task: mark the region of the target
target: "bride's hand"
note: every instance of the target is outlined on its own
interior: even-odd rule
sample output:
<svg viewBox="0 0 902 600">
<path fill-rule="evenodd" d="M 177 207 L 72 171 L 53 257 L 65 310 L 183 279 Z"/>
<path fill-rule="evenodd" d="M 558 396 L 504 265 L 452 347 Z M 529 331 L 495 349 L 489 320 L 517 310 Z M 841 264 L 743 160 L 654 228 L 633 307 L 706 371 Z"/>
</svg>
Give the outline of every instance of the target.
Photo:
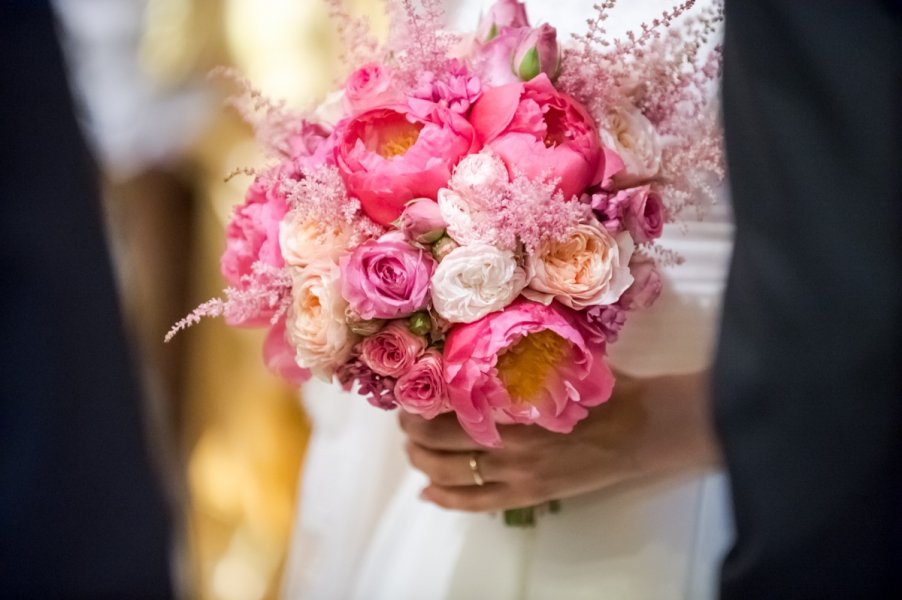
<svg viewBox="0 0 902 600">
<path fill-rule="evenodd" d="M 399 418 L 408 438 L 406 448 L 411 464 L 430 478 L 430 485 L 423 490 L 423 498 L 445 508 L 465 511 L 488 512 L 535 505 L 600 489 L 634 478 L 714 465 L 720 458 L 709 417 L 706 373 L 643 379 L 619 378 L 613 397 L 607 403 L 595 408 L 569 435 L 557 434 L 535 426 L 510 425 L 500 427 L 503 448 L 487 449 L 473 442 L 462 430 L 452 413 L 429 421 L 403 412 Z M 478 486 L 469 462 L 475 453 L 484 485 Z"/>
</svg>

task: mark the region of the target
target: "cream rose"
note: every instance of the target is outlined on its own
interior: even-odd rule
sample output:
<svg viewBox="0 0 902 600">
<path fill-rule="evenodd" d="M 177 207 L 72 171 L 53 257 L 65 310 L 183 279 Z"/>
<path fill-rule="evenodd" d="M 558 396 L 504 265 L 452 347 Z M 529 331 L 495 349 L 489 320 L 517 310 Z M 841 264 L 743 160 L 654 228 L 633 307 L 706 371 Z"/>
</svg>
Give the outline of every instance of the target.
<svg viewBox="0 0 902 600">
<path fill-rule="evenodd" d="M 624 169 L 614 180 L 619 184 L 622 179 L 624 185 L 645 182 L 657 176 L 661 166 L 661 143 L 653 124 L 634 106 L 616 108 L 609 116 L 608 122 L 610 129 L 602 129 L 601 134 L 603 144 L 616 152 L 624 162 Z"/>
<path fill-rule="evenodd" d="M 317 262 L 325 259 L 337 263 L 339 257 L 347 251 L 350 238 L 349 229 L 338 226 L 327 226 L 321 223 L 302 219 L 295 213 L 289 212 L 280 224 L 279 233 L 279 239 L 282 255 L 286 265 L 303 268 L 313 262 Z"/>
<path fill-rule="evenodd" d="M 501 310 L 512 302 L 519 294 L 526 282 L 526 273 L 518 264 L 513 253 L 487 244 L 476 244 L 457 248 L 447 255 L 438 266 L 432 278 L 432 298 L 435 311 L 443 318 L 453 323 L 471 323 L 492 312 Z"/>
<path fill-rule="evenodd" d="M 553 299 L 569 307 L 579 310 L 592 306 L 613 304 L 634 281 L 628 265 L 635 246 L 628 233 L 623 233 L 614 238 L 599 222 L 593 221 L 577 226 L 568 240 L 549 243 L 527 258 L 528 288 L 523 291 L 523 295 L 530 299 L 548 305 Z"/>
<path fill-rule="evenodd" d="M 296 349 L 296 360 L 299 366 L 306 368 L 322 379 L 330 379 L 334 369 L 349 358 L 352 348 L 359 338 L 350 331 L 345 319 L 347 303 L 341 295 L 340 268 L 330 261 L 317 261 L 302 269 L 292 269 L 293 282 L 292 301 L 286 321 L 286 333 L 289 340 Z"/>
</svg>

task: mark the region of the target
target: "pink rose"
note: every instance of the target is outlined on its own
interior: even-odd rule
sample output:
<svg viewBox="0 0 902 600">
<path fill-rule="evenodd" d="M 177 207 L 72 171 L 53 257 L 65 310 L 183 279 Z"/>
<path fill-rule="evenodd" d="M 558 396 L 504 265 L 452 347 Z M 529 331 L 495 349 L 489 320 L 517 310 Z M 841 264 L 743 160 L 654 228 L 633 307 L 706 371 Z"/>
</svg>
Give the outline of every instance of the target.
<svg viewBox="0 0 902 600">
<path fill-rule="evenodd" d="M 635 282 L 625 291 L 618 303 L 627 310 L 645 309 L 651 306 L 658 298 L 663 288 L 663 281 L 652 258 L 640 255 L 635 255 L 629 265 Z"/>
<path fill-rule="evenodd" d="M 637 243 L 649 242 L 660 237 L 662 233 L 665 217 L 665 209 L 660 194 L 648 185 L 619 191 L 618 196 L 623 195 L 628 199 L 624 204 L 623 220 L 626 228 Z"/>
<path fill-rule="evenodd" d="M 311 378 L 311 372 L 299 366 L 295 360 L 296 350 L 289 344 L 286 334 L 286 322 L 284 318 L 278 321 L 269 331 L 263 345 L 263 356 L 266 367 L 272 372 L 294 386 L 299 386 Z"/>
<path fill-rule="evenodd" d="M 342 293 L 353 311 L 363 319 L 392 319 L 408 316 L 424 308 L 428 303 L 430 282 L 436 263 L 429 252 L 411 246 L 400 231 L 394 231 L 384 235 L 377 240 L 365 243 L 357 247 L 348 255 L 343 256 L 340 261 L 342 281 Z"/>
<path fill-rule="evenodd" d="M 404 321 L 394 321 L 374 335 L 366 338 L 359 344 L 358 349 L 361 359 L 366 366 L 379 375 L 396 378 L 400 377 L 411 369 L 416 361 L 426 348 L 426 339 L 411 333 Z"/>
<path fill-rule="evenodd" d="M 393 72 L 388 68 L 376 63 L 370 63 L 356 70 L 349 77 L 345 86 L 344 104 L 348 113 L 354 114 L 373 108 L 398 103 L 403 99 L 403 95 L 399 92 L 395 85 Z"/>
<path fill-rule="evenodd" d="M 470 118 L 480 142 L 500 156 L 512 171 L 517 170 L 533 180 L 546 174 L 558 180 L 558 185 L 565 198 L 578 197 L 591 185 L 599 183 L 604 173 L 604 156 L 592 118 L 576 100 L 555 90 L 546 74 L 542 73 L 529 82 L 509 84 L 484 91 L 481 97 L 474 105 Z"/>
<path fill-rule="evenodd" d="M 465 431 L 478 443 L 492 447 L 499 447 L 501 442 L 496 423 L 536 424 L 551 431 L 567 433 L 588 414 L 587 409 L 609 400 L 615 380 L 604 358 L 604 347 L 590 344 L 562 307 L 519 300 L 500 312 L 492 313 L 474 323 L 457 326 L 449 332 L 444 350 L 445 374 L 451 405 Z"/>
<path fill-rule="evenodd" d="M 398 226 L 408 240 L 420 244 L 432 244 L 442 237 L 447 226 L 443 218 L 437 202 L 427 198 L 421 198 L 413 201 L 406 206 L 400 218 Z"/>
<path fill-rule="evenodd" d="M 517 28 L 529 26 L 525 4 L 514 0 L 497 0 L 481 18 L 476 33 L 477 39 L 483 43 L 491 40 L 501 33 L 503 29 L 512 27 Z"/>
<path fill-rule="evenodd" d="M 337 165 L 350 195 L 358 198 L 366 214 L 380 224 L 387 225 L 399 217 L 406 203 L 412 199 L 422 197 L 435 199 L 438 189 L 447 183 L 453 168 L 464 155 L 477 150 L 475 134 L 469 123 L 460 115 L 446 108 L 431 104 L 429 115 L 415 115 L 409 107 L 400 105 L 369 110 L 343 123 L 339 130 L 336 152 Z"/>
<path fill-rule="evenodd" d="M 522 81 L 530 81 L 541 73 L 545 73 L 552 81 L 557 78 L 561 68 L 561 55 L 556 35 L 556 29 L 546 23 L 537 28 L 529 30 L 522 38 L 514 51 L 512 65 L 513 70 Z"/>
<path fill-rule="evenodd" d="M 449 412 L 451 408 L 443 375 L 443 362 L 442 355 L 436 350 L 429 348 L 419 359 L 410 370 L 399 377 L 394 388 L 395 399 L 400 406 L 409 413 L 422 415 L 424 418 L 431 419 L 442 413 Z"/>
</svg>

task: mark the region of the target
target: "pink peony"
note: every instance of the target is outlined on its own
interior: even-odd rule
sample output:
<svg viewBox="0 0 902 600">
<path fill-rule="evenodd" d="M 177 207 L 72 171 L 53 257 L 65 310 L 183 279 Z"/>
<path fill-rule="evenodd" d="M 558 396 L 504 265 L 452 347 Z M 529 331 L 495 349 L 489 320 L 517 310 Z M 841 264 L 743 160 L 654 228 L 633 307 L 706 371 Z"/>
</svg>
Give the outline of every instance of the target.
<svg viewBox="0 0 902 600">
<path fill-rule="evenodd" d="M 486 42 L 493 39 L 506 28 L 517 28 L 529 26 L 525 4 L 516 0 L 497 0 L 481 18 L 476 33 L 477 39 L 481 42 Z"/>
<path fill-rule="evenodd" d="M 241 278 L 251 274 L 253 264 L 258 261 L 279 268 L 284 265 L 279 244 L 279 225 L 288 209 L 286 199 L 277 189 L 278 183 L 257 177 L 246 192 L 244 203 L 236 208 L 226 230 L 226 247 L 220 262 L 222 275 L 231 286 L 243 288 Z"/>
<path fill-rule="evenodd" d="M 551 431 L 569 433 L 576 423 L 587 416 L 587 409 L 609 400 L 615 380 L 604 358 L 604 346 L 590 344 L 562 307 L 519 300 L 500 312 L 490 314 L 478 321 L 453 328 L 447 337 L 444 351 L 446 380 L 451 404 L 463 428 L 478 443 L 492 447 L 502 445 L 496 423 L 536 424 Z"/>
<path fill-rule="evenodd" d="M 635 282 L 625 291 L 618 303 L 627 310 L 644 309 L 650 307 L 658 298 L 663 288 L 663 281 L 657 269 L 655 261 L 649 257 L 635 254 L 629 265 Z"/>
<path fill-rule="evenodd" d="M 346 121 L 339 128 L 336 151 L 337 165 L 350 195 L 359 199 L 366 214 L 380 224 L 387 225 L 399 217 L 406 203 L 412 199 L 420 197 L 435 199 L 438 189 L 447 183 L 453 168 L 464 155 L 477 150 L 475 133 L 470 125 L 461 115 L 438 105 L 428 103 L 430 113 L 424 114 L 422 105 L 416 116 L 410 107 L 400 105 L 369 110 Z"/>
<path fill-rule="evenodd" d="M 264 342 L 263 349 L 264 363 L 269 370 L 292 385 L 299 386 L 311 378 L 311 372 L 299 366 L 295 359 L 295 349 L 289 344 L 286 334 L 286 322 L 284 318 L 278 321 L 270 330 Z"/>
<path fill-rule="evenodd" d="M 449 412 L 451 408 L 447 393 L 447 388 L 443 375 L 443 361 L 441 353 L 433 349 L 428 349 L 419 359 L 410 370 L 399 377 L 394 388 L 396 402 L 407 412 L 421 415 L 427 419 L 431 419 L 442 413 Z"/>
<path fill-rule="evenodd" d="M 420 244 L 432 244 L 442 237 L 447 226 L 443 218 L 437 202 L 427 198 L 421 198 L 413 201 L 406 206 L 399 220 L 398 227 L 405 235 L 408 240 Z"/>
<path fill-rule="evenodd" d="M 394 231 L 384 235 L 377 240 L 368 242 L 357 247 L 348 255 L 343 256 L 340 261 L 342 280 L 342 293 L 353 311 L 362 319 L 390 319 L 408 316 L 426 307 L 429 299 L 430 280 L 435 268 L 435 262 L 429 252 L 411 246 L 400 231 Z"/>
<path fill-rule="evenodd" d="M 587 112 L 576 100 L 554 89 L 546 73 L 542 73 L 527 83 L 513 83 L 487 90 L 474 105 L 470 118 L 480 142 L 500 156 L 511 170 L 515 170 L 534 180 L 547 175 L 557 180 L 559 188 L 566 199 L 581 195 L 587 187 L 599 183 L 604 175 L 604 154 L 597 135 L 596 126 Z"/>
<path fill-rule="evenodd" d="M 354 71 L 349 77 L 345 85 L 345 94 L 343 100 L 347 112 L 353 114 L 362 112 L 369 109 L 399 103 L 404 97 L 398 90 L 395 83 L 393 72 L 388 68 L 377 63 L 370 63 Z"/>
<path fill-rule="evenodd" d="M 397 378 L 409 371 L 426 348 L 426 338 L 411 333 L 404 321 L 394 321 L 375 334 L 366 338 L 359 344 L 358 349 L 362 362 L 375 373 L 382 376 Z"/>
</svg>

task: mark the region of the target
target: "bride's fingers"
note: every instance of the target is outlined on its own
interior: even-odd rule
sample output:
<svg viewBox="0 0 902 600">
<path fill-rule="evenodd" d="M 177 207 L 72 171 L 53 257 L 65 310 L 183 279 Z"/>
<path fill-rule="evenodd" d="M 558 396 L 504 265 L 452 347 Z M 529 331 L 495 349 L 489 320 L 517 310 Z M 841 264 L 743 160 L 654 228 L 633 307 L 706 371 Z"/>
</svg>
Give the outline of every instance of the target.
<svg viewBox="0 0 902 600">
<path fill-rule="evenodd" d="M 422 472 L 430 479 L 431 483 L 444 486 L 477 486 L 476 478 L 470 464 L 472 453 L 434 451 L 408 440 L 405 448 L 411 465 L 416 469 Z M 503 480 L 502 471 L 496 464 L 495 455 L 488 453 L 480 453 L 477 457 L 477 466 L 478 472 L 484 482 L 498 482 Z"/>
<path fill-rule="evenodd" d="M 421 492 L 421 498 L 446 509 L 470 512 L 495 512 L 518 506 L 517 502 L 509 486 L 503 483 L 488 483 L 483 486 L 452 486 L 430 485 Z"/>
<path fill-rule="evenodd" d="M 434 450 L 463 452 L 484 449 L 466 434 L 460 426 L 453 414 L 445 414 L 429 420 L 402 411 L 398 417 L 402 428 L 409 438 L 417 444 Z"/>
</svg>

